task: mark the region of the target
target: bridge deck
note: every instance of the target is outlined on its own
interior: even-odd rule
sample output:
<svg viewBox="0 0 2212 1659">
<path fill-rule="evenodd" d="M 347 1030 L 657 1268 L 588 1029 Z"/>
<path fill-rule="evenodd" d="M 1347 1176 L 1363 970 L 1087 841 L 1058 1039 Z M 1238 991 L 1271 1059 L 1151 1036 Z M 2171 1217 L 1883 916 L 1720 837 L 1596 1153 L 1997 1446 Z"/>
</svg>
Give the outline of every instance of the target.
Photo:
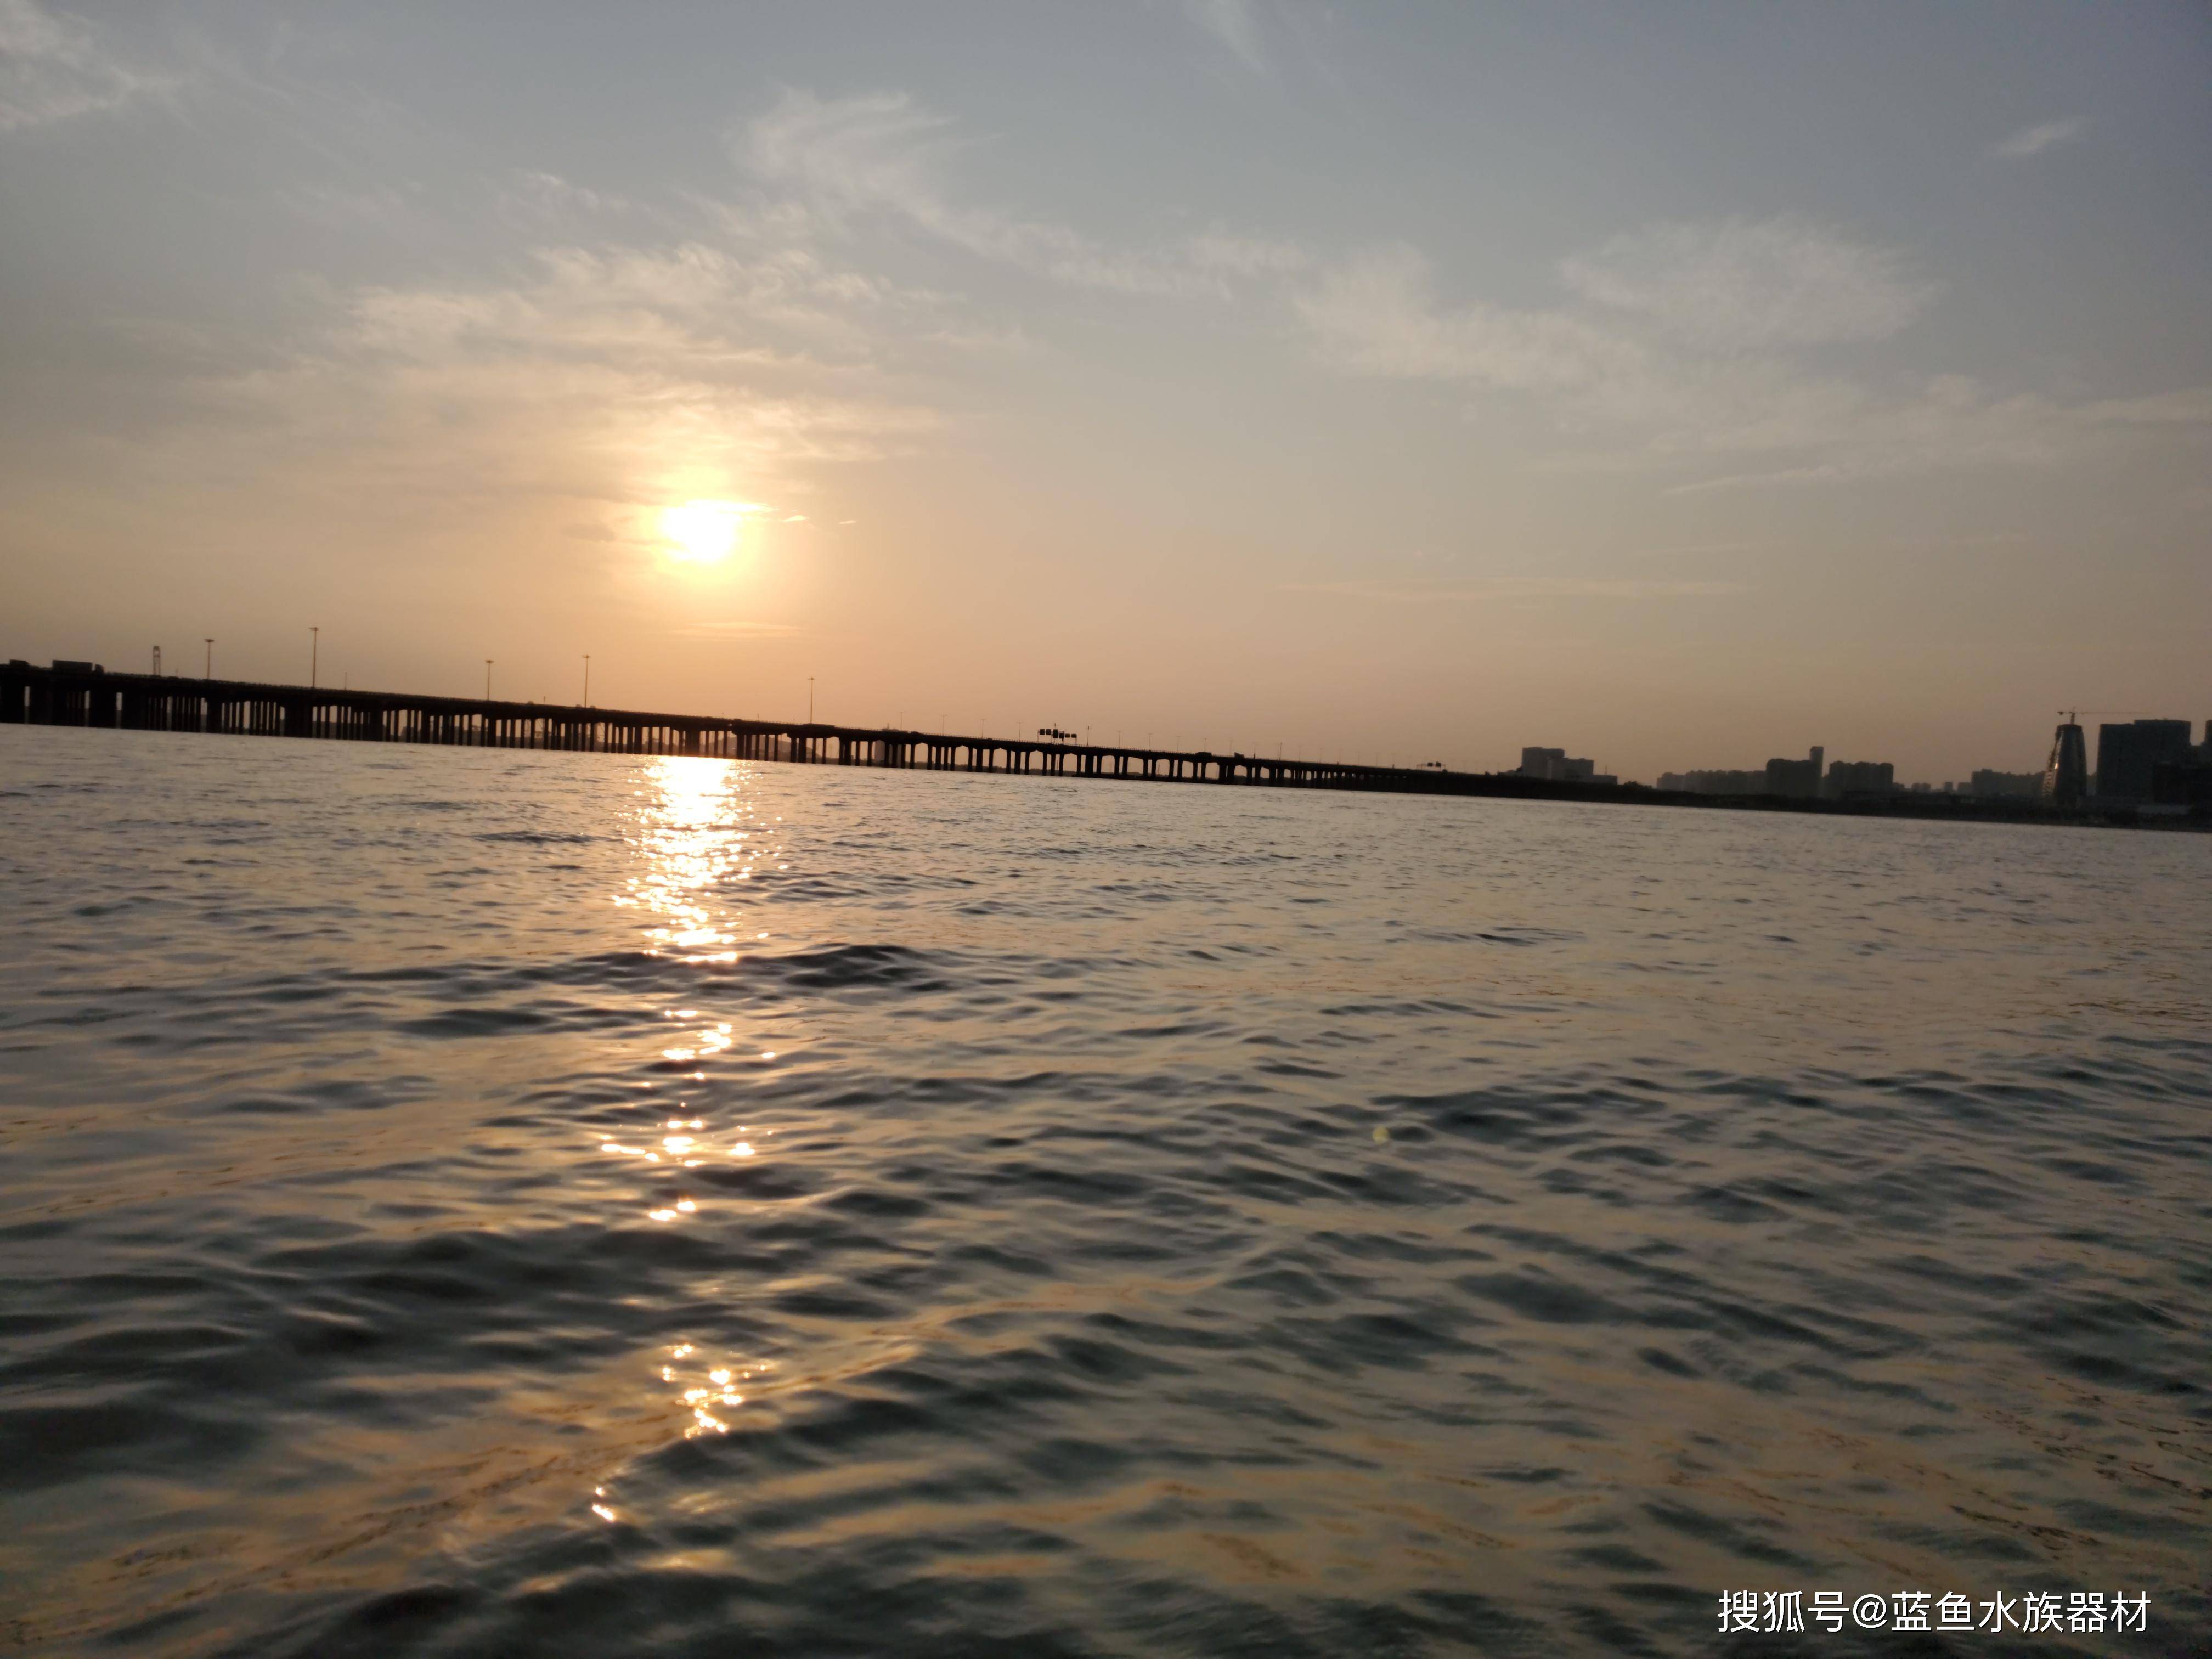
<svg viewBox="0 0 2212 1659">
<path fill-rule="evenodd" d="M 746 719 L 119 672 L 13 663 L 0 666 L 0 722 L 489 747 L 711 757 L 736 759 L 1094 778 L 1576 799 L 1662 799 L 1648 788 L 1556 783 L 1510 775 L 1025 738 Z"/>
<path fill-rule="evenodd" d="M 0 722 L 718 758 L 1002 774 L 1550 799 L 1629 802 L 1786 811 L 2073 823 L 2136 822 L 2136 814 L 2054 811 L 2038 801 L 1915 794 L 1832 800 L 1706 795 L 1626 785 L 1559 782 L 1520 776 L 1081 743 L 686 714 L 106 672 L 89 665 L 34 666 L 19 660 L 0 665 Z M 2212 820 L 2200 814 L 2164 827 L 2207 827 Z"/>
</svg>

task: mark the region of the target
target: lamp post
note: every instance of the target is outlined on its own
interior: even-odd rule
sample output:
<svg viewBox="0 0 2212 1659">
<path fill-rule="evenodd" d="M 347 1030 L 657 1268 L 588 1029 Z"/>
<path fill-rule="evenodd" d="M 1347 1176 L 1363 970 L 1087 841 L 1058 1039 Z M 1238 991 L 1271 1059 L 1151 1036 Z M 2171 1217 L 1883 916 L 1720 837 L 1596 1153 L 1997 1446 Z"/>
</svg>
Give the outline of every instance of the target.
<svg viewBox="0 0 2212 1659">
<path fill-rule="evenodd" d="M 487 659 L 485 662 L 486 672 L 485 681 L 485 702 L 490 701 L 491 672 L 494 659 Z"/>
<path fill-rule="evenodd" d="M 311 690 L 316 688 L 319 664 L 319 627 L 311 626 L 311 670 L 310 684 Z"/>
<path fill-rule="evenodd" d="M 589 679 L 591 659 L 590 653 L 583 653 L 584 669 L 583 701 L 584 706 L 589 706 Z"/>
<path fill-rule="evenodd" d="M 811 726 L 814 722 L 815 697 L 814 694 L 815 678 L 810 676 L 808 680 L 809 689 L 809 703 L 808 723 Z"/>
<path fill-rule="evenodd" d="M 212 637 L 204 637 L 204 645 L 205 648 L 205 659 L 204 664 L 204 678 L 211 679 L 211 656 Z"/>
</svg>

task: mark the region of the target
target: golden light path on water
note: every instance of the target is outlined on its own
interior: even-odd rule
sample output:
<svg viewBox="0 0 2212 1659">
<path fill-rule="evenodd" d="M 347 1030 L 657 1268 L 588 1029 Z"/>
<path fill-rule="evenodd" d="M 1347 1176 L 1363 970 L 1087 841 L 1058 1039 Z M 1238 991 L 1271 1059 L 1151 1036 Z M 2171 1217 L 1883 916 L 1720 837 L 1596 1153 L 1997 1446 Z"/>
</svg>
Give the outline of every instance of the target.
<svg viewBox="0 0 2212 1659">
<path fill-rule="evenodd" d="M 726 890 L 770 866 L 783 870 L 780 817 L 766 817 L 750 796 L 750 770 L 741 763 L 691 757 L 656 757 L 647 765 L 636 830 L 641 864 L 611 902 L 638 911 L 647 953 L 696 965 L 736 963 L 744 950 L 769 941 L 769 930 L 744 930 Z M 600 1139 L 599 1152 L 648 1167 L 657 1195 L 642 1206 L 647 1219 L 665 1225 L 704 1218 L 701 1199 L 682 1176 L 716 1159 L 754 1159 L 771 1129 L 713 1122 L 684 1096 L 668 1102 L 655 1082 L 639 1083 L 654 1097 L 638 1104 L 642 1121 L 635 1133 Z M 769 1368 L 732 1357 L 704 1356 L 691 1341 L 669 1346 L 655 1375 L 690 1416 L 685 1437 L 730 1431 L 730 1413 L 745 1402 L 739 1385 Z M 739 1043 L 734 1024 L 689 1006 L 662 1011 L 673 1029 L 656 1057 L 671 1067 L 709 1061 L 731 1053 Z M 604 1485 L 594 1489 L 589 1509 L 607 1523 L 623 1519 Z M 681 1077 L 679 1084 L 705 1085 L 704 1071 Z M 774 1063 L 778 1051 L 761 1049 L 757 1063 Z"/>
</svg>

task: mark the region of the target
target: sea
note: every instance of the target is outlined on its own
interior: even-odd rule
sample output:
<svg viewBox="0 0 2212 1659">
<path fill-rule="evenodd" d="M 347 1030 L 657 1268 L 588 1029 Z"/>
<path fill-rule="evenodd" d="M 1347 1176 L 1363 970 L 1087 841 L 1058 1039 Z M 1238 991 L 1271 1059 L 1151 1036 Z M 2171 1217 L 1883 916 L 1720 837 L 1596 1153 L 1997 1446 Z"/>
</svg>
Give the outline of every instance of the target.
<svg viewBox="0 0 2212 1659">
<path fill-rule="evenodd" d="M 2212 1601 L 2212 838 L 2195 835 L 0 726 L 0 1646 L 30 1654 L 654 1656 L 2203 1653 Z"/>
</svg>

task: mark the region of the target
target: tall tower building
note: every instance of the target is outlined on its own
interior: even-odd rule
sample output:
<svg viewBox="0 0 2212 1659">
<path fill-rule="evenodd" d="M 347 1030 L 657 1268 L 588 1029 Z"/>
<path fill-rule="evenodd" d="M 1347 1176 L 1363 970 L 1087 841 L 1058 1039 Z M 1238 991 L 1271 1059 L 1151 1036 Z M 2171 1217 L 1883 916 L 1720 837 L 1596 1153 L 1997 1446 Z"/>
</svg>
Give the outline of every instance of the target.
<svg viewBox="0 0 2212 1659">
<path fill-rule="evenodd" d="M 2191 758 L 2190 728 L 2187 720 L 2140 719 L 2126 724 L 2101 725 L 2098 749 L 2097 792 L 2100 796 L 2124 799 L 2148 799 L 2151 794 L 2154 768 L 2160 764 L 2185 764 Z"/>
<path fill-rule="evenodd" d="M 2078 809 L 2082 804 L 2087 793 L 2086 743 L 2081 727 L 2070 714 L 2057 729 L 2042 783 L 2042 798 L 2047 805 L 2063 810 Z"/>
</svg>

